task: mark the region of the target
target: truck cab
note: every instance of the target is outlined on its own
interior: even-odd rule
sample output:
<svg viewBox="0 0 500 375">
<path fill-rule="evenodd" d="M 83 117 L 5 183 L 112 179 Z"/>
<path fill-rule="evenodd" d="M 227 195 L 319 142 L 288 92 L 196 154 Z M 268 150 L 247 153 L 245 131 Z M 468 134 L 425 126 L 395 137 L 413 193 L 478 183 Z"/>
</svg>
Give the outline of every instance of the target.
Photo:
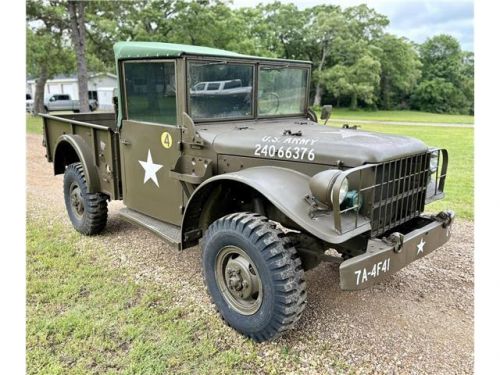
<svg viewBox="0 0 500 375">
<path fill-rule="evenodd" d="M 301 316 L 306 300 L 304 272 L 324 261 L 340 264 L 340 283 L 343 290 L 362 290 L 448 242 L 454 213 L 445 211 L 432 216 L 424 213 L 425 205 L 444 196 L 448 157 L 445 149 L 433 148 L 414 138 L 361 131 L 354 127 L 336 128 L 319 124 L 315 113 L 309 107 L 311 62 L 257 57 L 211 48 L 163 43 L 119 42 L 114 47 L 119 86 L 115 113 L 81 114 L 58 116 L 44 115 L 44 143 L 56 174 L 65 173 L 64 192 L 69 218 L 77 230 L 90 236 L 105 229 L 108 200 L 123 200 L 121 214 L 124 219 L 147 228 L 178 249 L 186 249 L 201 244 L 204 276 L 210 296 L 221 315 L 236 330 L 258 341 L 271 339 L 292 328 Z M 335 249 L 340 256 L 329 255 L 328 249 Z"/>
</svg>

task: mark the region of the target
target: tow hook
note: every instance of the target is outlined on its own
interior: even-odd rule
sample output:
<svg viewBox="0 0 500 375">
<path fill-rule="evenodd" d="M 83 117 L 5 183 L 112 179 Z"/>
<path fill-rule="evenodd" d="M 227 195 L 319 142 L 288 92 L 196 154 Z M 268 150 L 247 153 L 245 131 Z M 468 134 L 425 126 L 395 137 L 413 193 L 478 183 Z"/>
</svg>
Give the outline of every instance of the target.
<svg viewBox="0 0 500 375">
<path fill-rule="evenodd" d="M 387 238 L 384 237 L 383 240 L 385 242 L 389 245 L 390 245 L 394 246 L 394 250 L 396 253 L 400 253 L 402 249 L 404 240 L 404 236 L 403 234 L 398 232 L 394 232 Z"/>
<path fill-rule="evenodd" d="M 454 212 L 450 211 L 441 211 L 434 217 L 436 220 L 442 223 L 443 228 L 446 228 L 451 225 L 454 219 Z"/>
</svg>

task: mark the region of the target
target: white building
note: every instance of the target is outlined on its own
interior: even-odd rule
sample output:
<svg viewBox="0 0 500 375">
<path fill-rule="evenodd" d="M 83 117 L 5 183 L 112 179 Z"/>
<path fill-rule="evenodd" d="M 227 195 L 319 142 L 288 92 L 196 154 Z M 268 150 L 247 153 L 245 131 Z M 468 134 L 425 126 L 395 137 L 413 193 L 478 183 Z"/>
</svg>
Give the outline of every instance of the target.
<svg viewBox="0 0 500 375">
<path fill-rule="evenodd" d="M 110 73 L 100 73 L 96 74 L 90 74 L 88 82 L 89 97 L 96 99 L 100 110 L 113 110 L 113 104 L 112 100 L 113 96 L 113 91 L 117 86 L 117 76 Z M 45 97 L 55 94 L 69 94 L 71 98 L 76 100 L 79 99 L 78 88 L 78 80 L 76 75 L 74 76 L 57 76 L 52 79 L 48 80 L 45 86 Z M 27 93 L 30 93 L 34 99 L 36 88 L 36 83 L 34 79 L 27 81 Z"/>
</svg>

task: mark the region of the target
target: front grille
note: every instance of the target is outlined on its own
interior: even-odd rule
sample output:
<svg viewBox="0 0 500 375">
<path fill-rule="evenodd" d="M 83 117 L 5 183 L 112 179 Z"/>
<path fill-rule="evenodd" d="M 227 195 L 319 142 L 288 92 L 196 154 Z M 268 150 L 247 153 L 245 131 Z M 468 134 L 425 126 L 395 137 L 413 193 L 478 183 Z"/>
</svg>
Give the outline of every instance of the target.
<svg viewBox="0 0 500 375">
<path fill-rule="evenodd" d="M 425 204 L 426 191 L 429 173 L 429 153 L 424 153 L 379 164 L 375 168 L 375 183 L 371 190 L 370 194 L 372 194 L 370 219 L 372 228 L 372 236 L 378 236 L 397 226 L 406 222 L 418 216 L 423 212 Z"/>
</svg>

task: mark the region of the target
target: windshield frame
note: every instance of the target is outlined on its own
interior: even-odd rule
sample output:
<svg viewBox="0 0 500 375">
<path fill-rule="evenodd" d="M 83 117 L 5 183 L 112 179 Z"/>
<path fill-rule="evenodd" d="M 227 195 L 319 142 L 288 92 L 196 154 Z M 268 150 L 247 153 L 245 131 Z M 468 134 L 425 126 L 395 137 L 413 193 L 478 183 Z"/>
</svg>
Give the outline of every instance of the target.
<svg viewBox="0 0 500 375">
<path fill-rule="evenodd" d="M 272 67 L 276 67 L 285 69 L 289 68 L 298 69 L 302 69 L 306 71 L 306 81 L 304 89 L 305 90 L 304 101 L 304 106 L 301 112 L 286 114 L 264 115 L 259 115 L 258 110 L 258 104 L 256 110 L 256 118 L 272 118 L 291 117 L 295 117 L 305 115 L 307 112 L 309 100 L 309 92 L 310 78 L 311 68 L 309 65 L 299 64 L 291 63 L 293 64 L 276 64 L 265 63 L 261 64 L 258 64 L 257 85 L 257 90 L 259 89 L 258 84 L 260 73 L 262 68 Z"/>
<path fill-rule="evenodd" d="M 211 63 L 240 64 L 251 65 L 253 69 L 252 103 L 251 116 L 220 118 L 201 118 L 193 119 L 194 123 L 230 122 L 237 121 L 243 121 L 274 118 L 301 117 L 307 115 L 308 105 L 310 97 L 309 89 L 311 77 L 311 64 L 304 62 L 284 61 L 264 60 L 266 59 L 258 60 L 250 59 L 203 56 L 190 55 L 184 57 L 184 83 L 185 93 L 184 104 L 186 109 L 186 113 L 191 116 L 189 85 L 188 86 L 189 76 L 189 62 L 201 63 L 204 62 Z M 266 67 L 302 68 L 306 70 L 307 77 L 306 81 L 304 107 L 303 112 L 292 114 L 264 115 L 258 115 L 258 90 L 259 72 L 261 66 Z"/>
</svg>

